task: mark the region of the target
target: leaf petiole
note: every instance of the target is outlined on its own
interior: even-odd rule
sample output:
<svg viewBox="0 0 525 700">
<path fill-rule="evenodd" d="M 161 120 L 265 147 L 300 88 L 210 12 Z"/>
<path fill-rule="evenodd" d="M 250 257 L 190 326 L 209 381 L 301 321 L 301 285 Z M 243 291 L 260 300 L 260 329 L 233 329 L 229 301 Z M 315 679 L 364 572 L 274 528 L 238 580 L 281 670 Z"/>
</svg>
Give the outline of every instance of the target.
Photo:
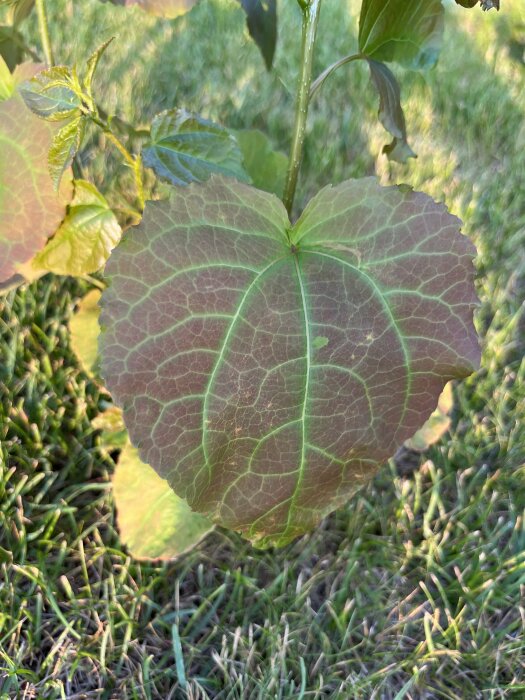
<svg viewBox="0 0 525 700">
<path fill-rule="evenodd" d="M 365 59 L 366 57 L 361 54 L 354 54 L 342 58 L 335 62 L 324 70 L 314 81 L 311 86 L 309 98 L 311 100 L 330 75 L 340 67 L 357 60 Z"/>
</svg>

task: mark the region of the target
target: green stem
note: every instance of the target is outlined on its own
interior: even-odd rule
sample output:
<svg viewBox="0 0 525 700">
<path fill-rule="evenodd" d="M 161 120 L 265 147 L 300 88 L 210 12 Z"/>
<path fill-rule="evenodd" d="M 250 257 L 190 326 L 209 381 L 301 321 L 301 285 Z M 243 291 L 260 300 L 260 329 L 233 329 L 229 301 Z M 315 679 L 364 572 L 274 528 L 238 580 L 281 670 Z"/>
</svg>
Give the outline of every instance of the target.
<svg viewBox="0 0 525 700">
<path fill-rule="evenodd" d="M 362 54 L 354 54 L 345 57 L 337 61 L 324 70 L 312 84 L 310 91 L 310 101 L 318 90 L 324 83 L 327 78 L 336 70 L 340 67 L 351 62 L 365 58 Z"/>
<path fill-rule="evenodd" d="M 140 155 L 134 156 L 124 145 L 112 130 L 108 121 L 104 120 L 92 113 L 89 114 L 91 119 L 96 125 L 100 127 L 105 135 L 123 157 L 125 162 L 131 167 L 134 177 L 136 185 L 138 198 L 141 211 L 144 209 L 145 201 L 143 180 L 142 173 L 142 160 Z"/>
<path fill-rule="evenodd" d="M 296 104 L 294 132 L 290 155 L 287 177 L 283 198 L 284 205 L 291 216 L 301 162 L 306 130 L 312 73 L 314 49 L 321 4 L 321 0 L 299 0 L 303 15 L 301 61 L 301 65 Z"/>
<path fill-rule="evenodd" d="M 45 4 L 45 0 L 37 0 L 35 1 L 38 20 L 38 24 L 42 46 L 46 62 L 49 68 L 54 65 L 54 61 L 50 38 Z"/>
</svg>

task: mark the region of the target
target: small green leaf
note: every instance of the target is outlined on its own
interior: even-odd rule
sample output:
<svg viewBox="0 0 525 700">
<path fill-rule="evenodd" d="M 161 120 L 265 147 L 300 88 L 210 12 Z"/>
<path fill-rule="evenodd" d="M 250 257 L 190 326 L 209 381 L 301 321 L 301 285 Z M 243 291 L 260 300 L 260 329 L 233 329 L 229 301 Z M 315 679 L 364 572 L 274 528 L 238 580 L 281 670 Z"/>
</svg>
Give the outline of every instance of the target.
<svg viewBox="0 0 525 700">
<path fill-rule="evenodd" d="M 112 4 L 129 7 L 133 6 L 137 6 L 150 13 L 162 17 L 172 19 L 184 14 L 190 10 L 197 4 L 198 0 L 109 0 Z"/>
<path fill-rule="evenodd" d="M 36 259 L 35 264 L 42 269 L 58 274 L 80 276 L 93 273 L 104 266 L 112 250 L 120 239 L 122 232 L 117 220 L 105 199 L 91 183 L 81 180 L 75 180 L 75 194 L 64 220 L 56 233 Z"/>
<path fill-rule="evenodd" d="M 20 88 L 20 92 L 27 106 L 38 116 L 51 121 L 72 120 L 80 116 L 81 99 L 74 88 L 76 81 L 72 71 L 67 66 L 57 66 L 42 71 L 30 80 L 24 83 Z"/>
<path fill-rule="evenodd" d="M 376 88 L 380 99 L 380 103 L 378 116 L 382 124 L 394 137 L 392 143 L 384 146 L 383 152 L 387 154 L 389 159 L 404 163 L 410 158 L 417 157 L 408 144 L 405 118 L 401 103 L 401 98 L 399 85 L 393 73 L 385 64 L 369 59 L 368 61 L 372 81 Z"/>
<path fill-rule="evenodd" d="M 12 96 L 15 88 L 15 82 L 13 76 L 10 71 L 5 61 L 0 54 L 0 101 L 8 99 Z"/>
<path fill-rule="evenodd" d="M 267 69 L 271 71 L 277 40 L 277 11 L 276 0 L 239 0 L 247 16 L 247 24 L 249 32 L 251 36 L 259 48 L 264 59 Z"/>
<path fill-rule="evenodd" d="M 91 376 L 96 373 L 98 362 L 98 341 L 100 333 L 99 317 L 100 313 L 99 302 L 101 296 L 101 292 L 95 289 L 87 293 L 80 302 L 76 311 L 69 321 L 71 346 L 81 366 L 85 373 Z"/>
<path fill-rule="evenodd" d="M 273 150 L 269 139 L 263 132 L 256 130 L 241 130 L 234 132 L 242 152 L 244 167 L 254 186 L 265 191 L 274 193 L 280 197 L 284 189 L 288 164 L 288 159 L 283 153 Z"/>
<path fill-rule="evenodd" d="M 428 68 L 436 63 L 441 48 L 444 22 L 444 9 L 440 0 L 363 0 L 361 11 L 359 29 L 359 47 L 362 54 L 377 61 L 395 61 L 406 67 L 415 69 Z"/>
<path fill-rule="evenodd" d="M 214 527 L 210 521 L 201 515 L 193 512 L 185 501 L 177 496 L 166 481 L 160 478 L 152 468 L 141 461 L 136 450 L 129 443 L 122 452 L 116 466 L 113 478 L 113 492 L 117 514 L 117 522 L 121 537 L 133 556 L 139 559 L 173 559 L 185 553 L 201 541 Z"/>
<path fill-rule="evenodd" d="M 114 39 L 116 37 L 112 37 L 105 42 L 94 51 L 87 61 L 87 69 L 84 81 L 84 87 L 89 96 L 92 96 L 92 83 L 94 75 L 101 57 L 109 45 Z"/>
<path fill-rule="evenodd" d="M 80 147 L 84 132 L 85 120 L 84 116 L 78 116 L 64 125 L 55 135 L 50 149 L 48 155 L 48 165 L 51 176 L 56 189 L 58 189 L 63 175 L 71 165 Z"/>
<path fill-rule="evenodd" d="M 145 147 L 143 153 L 145 165 L 153 169 L 158 176 L 176 185 L 185 185 L 195 181 L 200 182 L 207 180 L 213 173 L 220 173 L 248 182 L 249 178 L 243 167 L 243 157 L 235 137 L 225 128 L 198 115 L 189 113 L 184 110 L 171 110 L 159 114 L 153 121 L 151 128 L 151 141 Z"/>
</svg>

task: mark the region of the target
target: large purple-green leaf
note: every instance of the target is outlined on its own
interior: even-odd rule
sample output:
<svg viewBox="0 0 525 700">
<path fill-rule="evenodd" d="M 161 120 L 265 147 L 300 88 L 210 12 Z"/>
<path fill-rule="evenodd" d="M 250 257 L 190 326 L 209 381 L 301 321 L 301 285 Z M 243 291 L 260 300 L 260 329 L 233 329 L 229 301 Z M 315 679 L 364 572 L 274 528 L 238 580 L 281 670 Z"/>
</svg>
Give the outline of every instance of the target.
<svg viewBox="0 0 525 700">
<path fill-rule="evenodd" d="M 30 260 L 35 253 L 43 247 L 48 237 L 54 233 L 65 214 L 65 203 L 62 197 L 55 192 L 48 170 L 47 158 L 53 135 L 52 126 L 36 117 L 28 110 L 20 96 L 16 94 L 0 103 L 0 282 L 9 279 L 16 271 L 18 266 Z M 32 66 L 23 65 L 14 73 L 15 85 L 19 82 L 20 75 L 26 77 L 32 72 Z"/>
<path fill-rule="evenodd" d="M 447 380 L 467 376 L 479 362 L 479 349 L 472 321 L 474 298 L 472 245 L 459 231 L 459 221 L 427 196 L 402 187 L 381 188 L 374 178 L 352 181 L 324 189 L 311 201 L 297 223 L 291 226 L 283 205 L 276 197 L 218 175 L 206 183 L 175 190 L 168 201 L 147 203 L 142 224 L 128 232 L 105 267 L 111 285 L 102 298 L 101 372 L 115 400 L 124 410 L 126 425 L 143 461 L 152 465 L 192 507 L 218 523 L 240 531 L 259 545 L 284 544 L 314 526 L 321 516 L 343 503 L 429 417 Z"/>
</svg>

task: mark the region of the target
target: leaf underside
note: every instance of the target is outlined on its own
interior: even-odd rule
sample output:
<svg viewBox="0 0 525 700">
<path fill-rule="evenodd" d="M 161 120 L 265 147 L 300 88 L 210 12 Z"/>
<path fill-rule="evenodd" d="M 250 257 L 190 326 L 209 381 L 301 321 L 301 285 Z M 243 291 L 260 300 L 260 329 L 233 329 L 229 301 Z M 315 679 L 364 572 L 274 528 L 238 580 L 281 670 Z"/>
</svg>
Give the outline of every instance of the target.
<svg viewBox="0 0 525 700">
<path fill-rule="evenodd" d="M 362 54 L 377 61 L 394 61 L 413 69 L 429 68 L 436 63 L 441 48 L 444 23 L 444 9 L 440 0 L 363 0 L 359 26 L 359 48 Z"/>
<path fill-rule="evenodd" d="M 247 24 L 250 35 L 259 48 L 264 59 L 267 69 L 271 71 L 275 52 L 277 40 L 277 7 L 276 0 L 239 0 L 247 16 Z"/>
<path fill-rule="evenodd" d="M 383 125 L 394 137 L 393 141 L 383 147 L 383 153 L 386 153 L 389 159 L 404 163 L 410 158 L 417 157 L 407 142 L 407 132 L 405 118 L 401 103 L 401 97 L 399 85 L 393 73 L 385 64 L 369 59 L 368 63 L 371 75 L 371 79 L 379 95 L 380 100 L 378 116 Z"/>
<path fill-rule="evenodd" d="M 220 176 L 205 183 L 175 190 L 168 201 L 147 204 L 142 224 L 128 232 L 105 267 L 111 285 L 102 296 L 101 370 L 108 388 L 123 410 L 126 425 L 143 461 L 152 465 L 193 508 L 221 524 L 241 532 L 260 546 L 282 545 L 313 527 L 322 516 L 347 500 L 367 479 L 431 414 L 445 382 L 468 375 L 479 363 L 479 349 L 471 317 L 476 300 L 473 285 L 472 244 L 458 232 L 459 221 L 427 196 L 404 188 L 381 188 L 373 177 L 322 189 L 292 227 L 281 201 L 271 195 Z"/>
<path fill-rule="evenodd" d="M 0 104 L 0 282 L 9 278 L 16 272 L 17 265 L 27 262 L 44 244 L 49 236 L 55 232 L 65 213 L 65 204 L 55 191 L 48 170 L 47 157 L 53 135 L 53 129 L 49 124 L 35 116 L 28 109 L 17 94 Z"/>
</svg>

